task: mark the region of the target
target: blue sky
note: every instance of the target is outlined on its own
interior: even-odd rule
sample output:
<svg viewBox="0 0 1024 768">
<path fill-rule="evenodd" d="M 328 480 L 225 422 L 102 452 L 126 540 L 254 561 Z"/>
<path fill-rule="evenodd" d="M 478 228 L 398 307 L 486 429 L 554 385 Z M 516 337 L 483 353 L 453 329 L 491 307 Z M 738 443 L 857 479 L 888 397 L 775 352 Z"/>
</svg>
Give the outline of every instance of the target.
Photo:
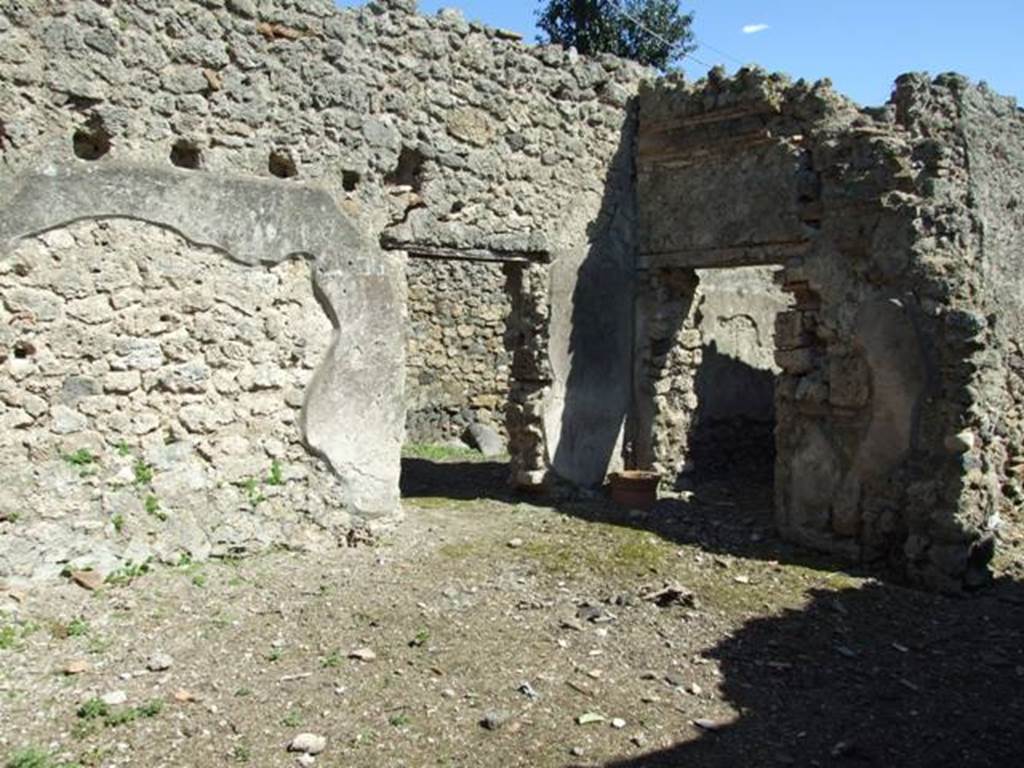
<svg viewBox="0 0 1024 768">
<path fill-rule="evenodd" d="M 830 77 L 838 89 L 864 105 L 879 105 L 888 99 L 893 79 L 903 72 L 921 70 L 933 72 L 959 71 L 975 80 L 984 80 L 996 91 L 1024 99 L 1024 0 L 785 0 L 683 0 L 682 9 L 696 12 L 694 31 L 703 44 L 693 55 L 708 64 L 722 63 L 732 70 L 740 63 L 752 63 L 809 79 Z M 433 13 L 443 7 L 459 7 L 466 17 L 521 32 L 531 42 L 535 39 L 534 0 L 503 1 L 485 0 L 420 0 L 420 12 Z M 684 66 L 689 78 L 700 77 L 707 68 L 692 60 Z M 745 34 L 742 28 L 758 25 L 767 28 Z M 361 5 L 355 0 L 340 0 L 339 5 Z"/>
</svg>

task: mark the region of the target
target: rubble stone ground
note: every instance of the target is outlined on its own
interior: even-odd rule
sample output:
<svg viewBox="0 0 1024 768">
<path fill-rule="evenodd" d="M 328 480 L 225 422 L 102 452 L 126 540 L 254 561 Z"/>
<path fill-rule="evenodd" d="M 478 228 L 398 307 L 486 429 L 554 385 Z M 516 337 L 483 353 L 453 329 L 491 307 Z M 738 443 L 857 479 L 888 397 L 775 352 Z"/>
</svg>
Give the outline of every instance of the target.
<svg viewBox="0 0 1024 768">
<path fill-rule="evenodd" d="M 91 592 L 70 581 L 0 594 L 0 759 L 3 766 L 287 766 L 625 766 L 1006 766 L 1020 764 L 1024 678 L 1024 557 L 1019 546 L 1005 547 L 996 588 L 956 599 L 907 589 L 878 576 L 868 577 L 777 539 L 772 530 L 770 482 L 717 479 L 643 513 L 617 508 L 603 498 L 554 500 L 510 495 L 503 485 L 505 466 L 459 459 L 449 463 L 405 461 L 406 522 L 378 540 L 316 560 L 282 550 L 243 560 L 152 567 Z"/>
</svg>

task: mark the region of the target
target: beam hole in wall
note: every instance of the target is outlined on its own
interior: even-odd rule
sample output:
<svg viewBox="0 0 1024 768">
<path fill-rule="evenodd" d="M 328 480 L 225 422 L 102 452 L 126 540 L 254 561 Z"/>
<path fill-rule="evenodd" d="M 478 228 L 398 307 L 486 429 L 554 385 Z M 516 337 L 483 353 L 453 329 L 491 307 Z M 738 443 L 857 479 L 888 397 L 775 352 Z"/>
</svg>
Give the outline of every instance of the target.
<svg viewBox="0 0 1024 768">
<path fill-rule="evenodd" d="M 36 355 L 36 348 L 32 343 L 25 341 L 19 341 L 14 344 L 13 351 L 14 357 L 17 359 L 26 359 Z"/>
<path fill-rule="evenodd" d="M 509 464 L 505 418 L 511 384 L 513 335 L 508 332 L 512 304 L 507 271 L 516 267 L 502 263 L 422 257 L 410 252 L 408 267 L 408 319 L 406 381 L 406 441 L 402 465 L 402 493 L 406 498 L 423 497 L 470 499 L 507 495 Z"/>
<path fill-rule="evenodd" d="M 297 177 L 298 173 L 297 166 L 290 152 L 286 150 L 274 150 L 269 154 L 268 165 L 268 170 L 275 177 L 284 179 Z"/>
<path fill-rule="evenodd" d="M 422 186 L 425 157 L 419 150 L 407 146 L 403 146 L 394 170 L 384 178 L 388 185 L 410 187 L 414 192 L 419 192 Z"/>
<path fill-rule="evenodd" d="M 359 172 L 352 170 L 342 170 L 342 182 L 343 190 L 347 192 L 355 192 L 361 180 L 361 175 Z"/>
<path fill-rule="evenodd" d="M 91 118 L 87 125 L 77 130 L 73 136 L 73 150 L 76 157 L 86 161 L 95 161 L 108 154 L 111 148 L 111 135 L 104 125 L 102 121 L 96 118 Z"/>
<path fill-rule="evenodd" d="M 193 142 L 183 139 L 176 141 L 172 148 L 170 154 L 171 163 L 175 166 L 183 169 L 196 170 L 201 169 L 203 165 L 203 158 L 201 149 Z"/>
</svg>

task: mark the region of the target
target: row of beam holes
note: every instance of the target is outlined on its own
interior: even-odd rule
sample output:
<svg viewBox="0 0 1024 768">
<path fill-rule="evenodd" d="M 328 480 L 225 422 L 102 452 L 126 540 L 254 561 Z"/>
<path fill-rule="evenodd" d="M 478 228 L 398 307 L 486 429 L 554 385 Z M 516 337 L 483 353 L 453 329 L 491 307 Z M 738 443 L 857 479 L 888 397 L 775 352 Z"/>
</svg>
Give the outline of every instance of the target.
<svg viewBox="0 0 1024 768">
<path fill-rule="evenodd" d="M 75 156 L 83 160 L 92 161 L 98 160 L 108 154 L 111 148 L 111 135 L 100 120 L 91 120 L 86 126 L 76 131 L 73 137 L 73 147 Z M 200 170 L 204 163 L 201 149 L 193 142 L 186 140 L 179 140 L 171 147 L 170 160 L 175 167 L 192 170 Z M 275 177 L 285 179 L 298 177 L 298 168 L 290 153 L 282 150 L 275 150 L 270 153 L 268 161 L 268 171 Z M 350 192 L 355 191 L 361 179 L 360 173 L 353 170 L 342 170 L 342 185 L 344 190 Z"/>
</svg>

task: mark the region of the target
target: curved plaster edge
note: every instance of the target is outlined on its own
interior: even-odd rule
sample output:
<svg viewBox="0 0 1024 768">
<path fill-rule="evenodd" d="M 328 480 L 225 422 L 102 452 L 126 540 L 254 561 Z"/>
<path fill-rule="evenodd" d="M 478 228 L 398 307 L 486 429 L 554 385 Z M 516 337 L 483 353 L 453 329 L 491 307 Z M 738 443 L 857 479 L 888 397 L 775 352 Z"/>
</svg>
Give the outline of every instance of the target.
<svg viewBox="0 0 1024 768">
<path fill-rule="evenodd" d="M 332 342 L 306 393 L 301 424 L 307 446 L 325 460 L 341 481 L 348 506 L 358 514 L 377 516 L 397 513 L 399 506 L 400 455 L 404 424 L 404 340 L 403 336 L 404 284 L 398 258 L 384 254 L 340 209 L 325 190 L 300 184 L 104 162 L 88 165 L 78 162 L 47 166 L 0 179 L 0 247 L 11 248 L 16 241 L 85 220 L 128 218 L 171 229 L 194 244 L 216 248 L 242 265 L 274 265 L 300 254 L 313 258 L 313 290 L 334 328 Z"/>
</svg>

